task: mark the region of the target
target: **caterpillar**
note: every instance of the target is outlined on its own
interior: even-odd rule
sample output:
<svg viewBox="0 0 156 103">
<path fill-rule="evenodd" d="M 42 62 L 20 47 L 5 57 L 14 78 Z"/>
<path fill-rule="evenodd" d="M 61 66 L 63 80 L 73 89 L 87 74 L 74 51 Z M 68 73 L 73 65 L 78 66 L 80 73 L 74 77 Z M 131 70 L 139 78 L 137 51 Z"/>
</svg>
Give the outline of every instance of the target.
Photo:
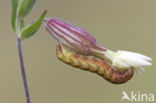
<svg viewBox="0 0 156 103">
<path fill-rule="evenodd" d="M 134 72 L 133 68 L 130 68 L 126 70 L 121 72 L 122 71 L 117 71 L 113 69 L 114 68 L 110 66 L 112 65 L 110 64 L 104 59 L 103 59 L 96 57 L 85 56 L 74 52 L 72 52 L 66 48 L 63 44 L 58 44 L 56 48 L 56 50 L 57 58 L 63 62 L 74 67 L 84 70 L 88 71 L 93 72 L 101 76 L 105 79 L 111 83 L 116 84 L 121 84 L 126 82 L 132 78 Z"/>
</svg>

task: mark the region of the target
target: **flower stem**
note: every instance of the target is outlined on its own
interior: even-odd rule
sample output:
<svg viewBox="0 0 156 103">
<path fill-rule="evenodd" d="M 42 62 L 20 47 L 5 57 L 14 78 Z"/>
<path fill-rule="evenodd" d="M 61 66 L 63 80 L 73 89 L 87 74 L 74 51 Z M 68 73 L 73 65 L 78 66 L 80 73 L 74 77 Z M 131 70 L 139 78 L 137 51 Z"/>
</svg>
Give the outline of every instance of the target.
<svg viewBox="0 0 156 103">
<path fill-rule="evenodd" d="M 16 40 L 18 53 L 20 66 L 21 70 L 21 72 L 23 83 L 25 95 L 26 101 L 26 103 L 31 103 L 30 97 L 29 90 L 28 86 L 26 73 L 24 63 L 22 49 L 22 44 L 19 37 L 17 35 Z"/>
</svg>

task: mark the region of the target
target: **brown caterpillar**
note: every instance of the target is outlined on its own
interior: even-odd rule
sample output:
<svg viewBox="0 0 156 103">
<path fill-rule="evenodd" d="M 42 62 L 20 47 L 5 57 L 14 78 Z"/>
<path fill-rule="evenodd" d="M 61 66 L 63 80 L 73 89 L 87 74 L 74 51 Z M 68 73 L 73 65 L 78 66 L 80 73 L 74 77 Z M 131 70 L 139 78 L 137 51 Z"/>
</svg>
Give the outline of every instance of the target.
<svg viewBox="0 0 156 103">
<path fill-rule="evenodd" d="M 79 68 L 83 70 L 85 70 L 96 73 L 99 75 L 100 75 L 108 81 L 115 84 L 119 84 L 124 83 L 131 79 L 133 75 L 134 71 L 133 68 L 130 68 L 122 72 L 121 72 L 114 70 L 106 60 L 95 57 L 84 56 L 70 51 L 63 46 L 64 45 L 58 44 L 56 50 L 58 59 L 65 63 L 77 68 Z"/>
</svg>

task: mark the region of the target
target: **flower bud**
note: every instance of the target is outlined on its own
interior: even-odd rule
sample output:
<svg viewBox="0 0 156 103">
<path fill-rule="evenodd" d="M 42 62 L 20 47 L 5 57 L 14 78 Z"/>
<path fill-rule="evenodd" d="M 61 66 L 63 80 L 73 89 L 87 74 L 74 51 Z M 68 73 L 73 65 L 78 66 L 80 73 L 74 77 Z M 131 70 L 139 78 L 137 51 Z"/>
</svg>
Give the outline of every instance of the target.
<svg viewBox="0 0 156 103">
<path fill-rule="evenodd" d="M 95 38 L 87 32 L 84 30 L 72 25 L 58 19 L 54 18 L 46 18 L 47 19 L 44 19 L 45 24 L 46 22 L 46 28 L 51 35 L 59 42 L 60 42 L 76 51 L 82 54 L 86 55 L 90 55 L 92 53 L 92 49 L 102 50 L 104 51 L 107 49 L 97 44 Z"/>
</svg>

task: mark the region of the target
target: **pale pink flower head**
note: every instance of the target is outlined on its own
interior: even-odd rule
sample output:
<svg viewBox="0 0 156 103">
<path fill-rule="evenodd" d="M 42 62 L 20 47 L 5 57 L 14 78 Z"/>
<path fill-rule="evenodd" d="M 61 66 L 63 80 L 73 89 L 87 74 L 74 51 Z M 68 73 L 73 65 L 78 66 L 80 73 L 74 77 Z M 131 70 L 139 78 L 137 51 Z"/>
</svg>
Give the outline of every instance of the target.
<svg viewBox="0 0 156 103">
<path fill-rule="evenodd" d="M 44 21 L 46 24 L 46 28 L 51 35 L 60 43 L 65 44 L 63 45 L 67 46 L 75 51 L 80 53 L 84 55 L 91 55 L 101 57 L 108 60 L 111 65 L 113 68 L 114 69 L 120 71 L 125 70 L 130 68 L 134 68 L 136 70 L 144 70 L 143 67 L 146 66 L 150 66 L 152 65 L 151 60 L 152 62 L 152 58 L 146 56 L 138 53 L 126 51 L 119 51 L 115 52 L 105 48 L 105 47 L 98 45 L 94 37 L 89 33 L 82 29 L 67 23 L 58 19 L 54 18 L 45 18 Z"/>
</svg>

